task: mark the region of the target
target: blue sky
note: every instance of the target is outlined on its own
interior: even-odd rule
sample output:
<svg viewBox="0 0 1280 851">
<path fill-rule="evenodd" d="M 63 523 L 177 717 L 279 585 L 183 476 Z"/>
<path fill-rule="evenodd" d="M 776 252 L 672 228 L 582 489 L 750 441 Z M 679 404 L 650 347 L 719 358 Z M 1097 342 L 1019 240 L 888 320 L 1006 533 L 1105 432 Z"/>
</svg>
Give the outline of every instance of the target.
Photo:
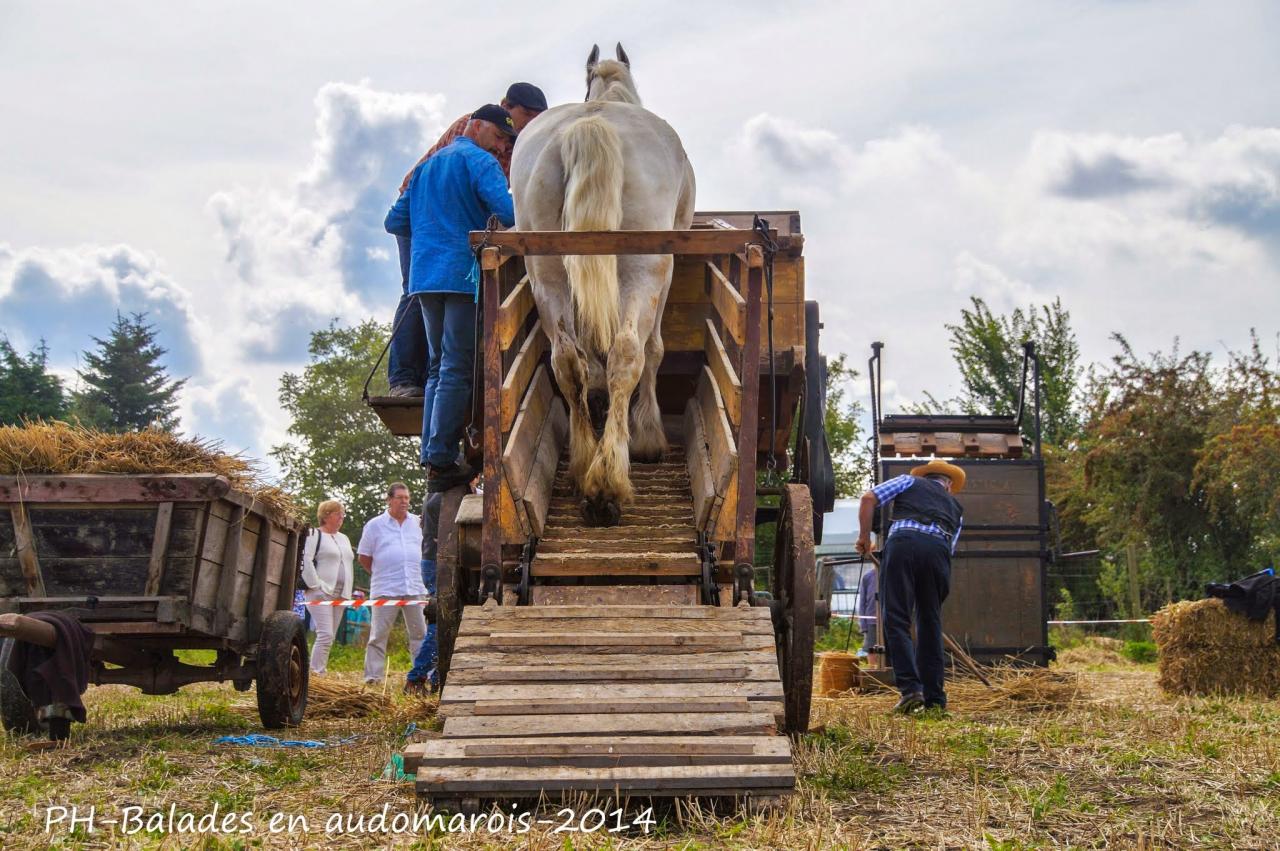
<svg viewBox="0 0 1280 851">
<path fill-rule="evenodd" d="M 1280 5 L 1262 2 L 1133 2 L 488 4 L 448 3 L 111 3 L 11 2 L 0 7 L 0 115 L 5 115 L 0 180 L 0 329 L 22 347 L 47 337 L 54 365 L 65 373 L 119 310 L 149 310 L 178 375 L 191 375 L 182 397 L 183 427 L 263 456 L 288 427 L 276 399 L 280 373 L 303 365 L 309 331 L 328 322 L 390 317 L 399 289 L 394 243 L 380 228 L 400 177 L 446 123 L 525 78 L 542 86 L 553 103 L 581 99 L 583 61 L 592 44 L 626 44 L 645 103 L 680 131 L 696 171 L 702 209 L 800 209 L 805 224 L 809 294 L 823 303 L 826 349 L 864 360 L 871 340 L 885 340 L 889 407 L 957 389 L 943 326 L 976 294 L 1001 310 L 1061 298 L 1073 315 L 1086 359 L 1105 360 L 1112 331 L 1123 332 L 1140 351 L 1180 344 L 1219 352 L 1246 344 L 1250 326 L 1274 349 L 1280 300 Z"/>
</svg>

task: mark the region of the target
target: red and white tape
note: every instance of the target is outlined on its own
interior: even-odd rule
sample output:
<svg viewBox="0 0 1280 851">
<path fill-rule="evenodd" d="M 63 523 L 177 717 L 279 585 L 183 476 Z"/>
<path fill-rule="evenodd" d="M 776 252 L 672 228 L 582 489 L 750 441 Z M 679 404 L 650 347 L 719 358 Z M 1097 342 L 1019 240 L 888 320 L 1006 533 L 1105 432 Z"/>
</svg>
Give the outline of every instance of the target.
<svg viewBox="0 0 1280 851">
<path fill-rule="evenodd" d="M 353 608 L 391 606 L 399 607 L 410 606 L 425 606 L 430 603 L 430 599 L 417 599 L 413 600 L 382 598 L 378 599 L 345 599 L 314 601 L 307 601 L 305 605 L 314 606 L 351 607 Z"/>
</svg>

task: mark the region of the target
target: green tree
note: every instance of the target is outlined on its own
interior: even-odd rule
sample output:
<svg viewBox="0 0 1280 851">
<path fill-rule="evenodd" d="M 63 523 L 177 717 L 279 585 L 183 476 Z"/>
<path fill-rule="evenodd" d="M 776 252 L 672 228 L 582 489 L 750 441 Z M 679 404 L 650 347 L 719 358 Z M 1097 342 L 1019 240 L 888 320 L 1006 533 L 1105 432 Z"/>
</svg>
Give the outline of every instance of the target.
<svg viewBox="0 0 1280 851">
<path fill-rule="evenodd" d="M 824 421 L 828 444 L 834 467 L 837 498 L 859 496 L 871 477 L 870 456 L 865 445 L 866 438 L 861 419 L 865 411 L 859 401 L 848 398 L 850 384 L 859 377 L 858 371 L 847 365 L 847 355 L 841 354 L 827 364 Z"/>
<path fill-rule="evenodd" d="M 187 379 L 171 380 L 160 359 L 168 352 L 157 344 L 155 326 L 146 323 L 146 313 L 133 313 L 127 316 L 118 314 L 107 339 L 92 338 L 97 345 L 97 352 L 83 352 L 86 369 L 77 371 L 85 387 L 73 395 L 73 413 L 84 423 L 106 431 L 120 432 L 156 428 L 172 431 L 178 427 L 176 398 Z"/>
<path fill-rule="evenodd" d="M 326 499 L 339 499 L 348 512 L 344 530 L 356 542 L 365 522 L 385 509 L 385 490 L 391 482 L 404 481 L 418 500 L 425 494 L 425 472 L 418 464 L 418 440 L 393 436 L 362 399 L 362 387 L 371 365 L 375 363 L 390 332 L 389 326 L 369 319 L 356 327 L 342 328 L 335 324 L 311 334 L 310 362 L 301 373 L 285 373 L 280 382 L 279 404 L 293 417 L 288 430 L 292 440 L 272 448 L 271 453 L 284 470 L 284 485 L 312 507 Z"/>
<path fill-rule="evenodd" d="M 25 420 L 56 419 L 66 415 L 67 401 L 61 379 L 47 370 L 48 349 L 44 339 L 24 357 L 14 349 L 7 338 L 0 336 L 0 425 L 18 424 Z"/>
<path fill-rule="evenodd" d="M 1011 416 L 1015 414 L 1022 378 L 1023 342 L 1034 341 L 1041 362 L 1042 406 L 1042 440 L 1063 447 L 1078 436 L 1081 424 L 1077 402 L 1077 388 L 1082 375 L 1078 344 L 1070 322 L 1070 315 L 1057 298 L 1052 304 L 1015 310 L 1009 315 L 996 315 L 981 298 L 971 297 L 971 308 L 962 309 L 959 323 L 946 325 L 951 337 L 951 347 L 963 384 L 961 397 L 947 402 L 930 401 L 926 407 L 934 412 L 956 407 L 967 412 Z M 1024 419 L 1024 437 L 1031 439 L 1030 416 Z"/>
</svg>

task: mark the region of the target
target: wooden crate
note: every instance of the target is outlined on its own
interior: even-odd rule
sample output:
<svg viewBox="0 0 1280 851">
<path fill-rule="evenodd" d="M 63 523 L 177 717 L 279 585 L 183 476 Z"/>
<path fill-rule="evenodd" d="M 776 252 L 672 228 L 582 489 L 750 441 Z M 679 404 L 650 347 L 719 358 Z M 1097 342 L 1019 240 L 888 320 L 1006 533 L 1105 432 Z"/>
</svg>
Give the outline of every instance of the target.
<svg viewBox="0 0 1280 851">
<path fill-rule="evenodd" d="M 0 613 L 69 608 L 99 633 L 164 636 L 178 646 L 233 646 L 256 642 L 265 616 L 292 605 L 303 525 L 291 518 L 281 517 L 248 495 L 232 489 L 225 477 L 206 475 L 91 475 L 0 477 Z"/>
</svg>

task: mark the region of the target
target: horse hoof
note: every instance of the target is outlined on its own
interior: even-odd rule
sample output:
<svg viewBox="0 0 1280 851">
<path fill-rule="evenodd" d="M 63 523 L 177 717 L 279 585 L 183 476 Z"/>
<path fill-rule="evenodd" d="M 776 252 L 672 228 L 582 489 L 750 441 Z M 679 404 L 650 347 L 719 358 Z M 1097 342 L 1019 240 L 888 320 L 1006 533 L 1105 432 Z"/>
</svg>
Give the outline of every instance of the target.
<svg viewBox="0 0 1280 851">
<path fill-rule="evenodd" d="M 621 509 L 618 502 L 598 496 L 597 497 L 584 499 L 581 503 L 581 508 L 584 519 L 588 525 L 597 527 L 618 526 L 621 521 Z"/>
</svg>

